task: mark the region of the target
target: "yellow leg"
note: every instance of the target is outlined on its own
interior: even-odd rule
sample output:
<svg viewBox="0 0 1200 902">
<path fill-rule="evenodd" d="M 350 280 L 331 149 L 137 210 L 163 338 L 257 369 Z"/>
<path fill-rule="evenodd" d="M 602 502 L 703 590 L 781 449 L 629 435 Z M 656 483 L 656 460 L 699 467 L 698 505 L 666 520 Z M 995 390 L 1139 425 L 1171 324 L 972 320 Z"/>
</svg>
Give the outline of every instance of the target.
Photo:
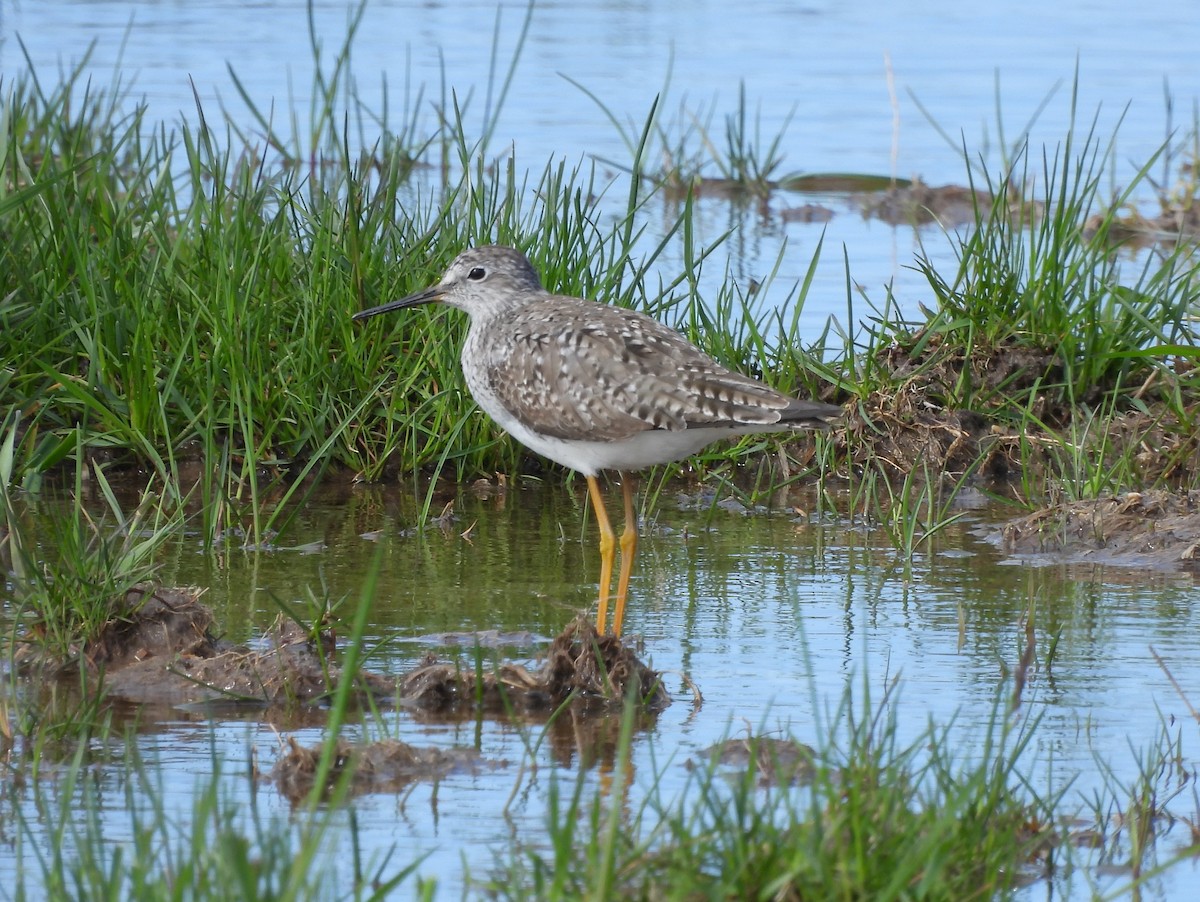
<svg viewBox="0 0 1200 902">
<path fill-rule="evenodd" d="M 620 538 L 621 556 L 621 564 L 614 610 L 613 631 L 614 635 L 621 635 L 629 583 L 638 544 L 638 525 L 634 494 L 634 481 L 631 473 L 620 473 L 625 505 L 625 526 Z"/>
<path fill-rule="evenodd" d="M 601 558 L 598 610 L 596 624 L 598 632 L 604 634 L 606 627 L 608 602 L 614 559 L 616 555 L 616 547 L 615 534 L 612 528 L 606 511 L 602 494 L 596 478 L 592 476 L 586 476 L 589 493 L 600 533 L 599 543 Z"/>
</svg>

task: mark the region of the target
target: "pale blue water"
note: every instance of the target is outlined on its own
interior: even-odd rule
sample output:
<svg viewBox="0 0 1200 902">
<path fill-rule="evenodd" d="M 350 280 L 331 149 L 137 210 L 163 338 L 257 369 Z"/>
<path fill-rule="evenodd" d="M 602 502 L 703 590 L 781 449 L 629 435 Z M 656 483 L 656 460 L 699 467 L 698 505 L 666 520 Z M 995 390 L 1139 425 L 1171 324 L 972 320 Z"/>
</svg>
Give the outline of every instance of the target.
<svg viewBox="0 0 1200 902">
<path fill-rule="evenodd" d="M 956 532 L 937 548 L 969 555 L 921 557 L 908 580 L 880 539 L 847 528 L 798 526 L 786 512 L 748 521 L 673 512 L 665 504 L 658 531 L 645 541 L 630 622 L 655 667 L 690 674 L 706 697 L 697 713 L 676 681 L 677 701 L 634 749 L 638 780 L 659 774 L 667 790 L 686 781 L 682 760 L 744 724 L 787 729 L 806 742 L 847 685 L 869 683 L 876 698 L 897 673 L 906 737 L 954 715 L 968 755 L 1006 668 L 1014 667 L 1024 642 L 1023 617 L 1033 610 L 1043 651 L 1061 629 L 1056 660 L 1031 683 L 1024 712 L 1045 718 L 1028 756 L 1032 775 L 1086 793 L 1100 785 L 1094 755 L 1132 781 L 1135 750 L 1151 747 L 1162 718 L 1176 723 L 1191 768 L 1197 727 L 1148 650 L 1153 645 L 1188 691 L 1200 686 L 1196 591 L 1191 580 L 1020 565 L 1001 568 L 992 548 Z M 670 74 L 663 121 L 679 120 L 681 108 L 712 110 L 718 132 L 743 80 L 767 141 L 787 122 L 784 170 L 919 175 L 932 184 L 965 181 L 963 157 L 924 121 L 911 93 L 972 153 L 997 166 L 996 73 L 1010 142 L 1057 82 L 1063 83 L 1032 130 L 1036 147 L 1063 139 L 1070 117 L 1070 83 L 1079 63 L 1078 123 L 1099 111 L 1098 134 L 1107 140 L 1123 116 L 1111 178 L 1122 185 L 1165 138 L 1164 83 L 1169 83 L 1179 126 L 1187 126 L 1200 93 L 1196 17 L 1180 3 L 1057 3 L 752 3 L 540 3 L 491 147 L 537 170 L 550 158 L 627 160 L 627 154 L 605 114 L 563 75 L 597 93 L 620 120 L 639 124 Z M 552 634 L 594 595 L 595 559 L 575 491 L 538 499 L 532 514 L 480 503 L 463 516 L 478 523 L 473 541 L 440 534 L 418 544 L 398 536 L 413 512 L 367 506 L 347 525 L 345 509 L 314 508 L 290 542 L 330 541 L 330 550 L 316 554 L 232 555 L 216 564 L 185 544 L 167 568 L 175 582 L 204 580 L 213 607 L 262 628 L 273 613 L 269 593 L 299 603 L 312 590 L 355 598 L 375 543 L 356 538 L 365 529 L 385 530 L 389 581 L 377 601 L 379 634 L 413 638 L 435 630 L 503 627 Z M 231 63 L 260 104 L 305 112 L 312 68 L 302 2 L 65 2 L 0 4 L 0 72 L 7 81 L 24 68 L 18 33 L 45 83 L 96 39 L 90 70 L 102 85 L 118 70 L 148 100 L 152 118 L 195 121 L 192 84 L 206 107 L 242 110 L 225 67 Z M 843 249 L 854 281 L 880 304 L 887 282 L 910 309 L 928 296 L 910 267 L 919 248 L 946 264 L 949 244 L 937 229 L 892 228 L 840 206 L 827 227 L 781 221 L 780 210 L 808 198 L 778 194 L 763 211 L 735 212 L 718 200 L 699 205 L 698 237 L 710 241 L 731 225 L 739 231 L 709 266 L 710 279 L 762 277 L 784 245 L 782 271 L 766 302 L 784 305 L 823 233 L 827 250 L 808 305 L 814 332 L 828 315 L 846 319 Z M 405 95 L 474 92 L 468 121 L 481 117 L 497 8 L 493 4 L 377 2 L 370 4 L 353 51 L 357 91 L 372 105 L 386 76 L 398 118 Z M 509 823 L 498 817 L 516 781 L 516 767 L 493 774 L 455 776 L 406 797 L 372 796 L 355 802 L 366 846 L 431 853 L 422 873 L 441 875 L 444 899 L 457 896 L 464 856 L 485 873 L 493 848 L 510 842 Z M 169 793 L 184 812 L 210 755 L 208 724 L 183 718 L 142 740 L 170 772 Z M 416 744 L 478 745 L 487 757 L 518 762 L 525 753 L 512 726 L 420 725 L 397 713 L 393 732 Z M 256 744 L 269 767 L 276 739 L 261 724 L 219 720 L 212 731 L 219 755 L 238 762 Z M 340 46 L 349 5 L 318 2 L 313 9 L 326 52 Z M 519 836 L 533 839 L 541 828 L 546 778 L 513 811 Z M 511 57 L 525 10 L 514 3 L 500 13 L 500 60 Z M 1185 867 L 1154 888 L 1160 898 L 1192 899 L 1200 883 Z M 398 673 L 419 658 L 425 647 L 396 644 L 373 667 Z M 260 802 L 285 817 L 286 804 L 266 789 Z M 534 571 L 520 550 L 524 541 L 539 543 Z M 900 116 L 894 136 L 888 59 Z M 0 848 L 0 874 L 13 873 L 8 846 Z M 320 730 L 299 730 L 300 742 L 315 742 Z M 1084 879 L 1072 898 L 1089 897 Z"/>
</svg>

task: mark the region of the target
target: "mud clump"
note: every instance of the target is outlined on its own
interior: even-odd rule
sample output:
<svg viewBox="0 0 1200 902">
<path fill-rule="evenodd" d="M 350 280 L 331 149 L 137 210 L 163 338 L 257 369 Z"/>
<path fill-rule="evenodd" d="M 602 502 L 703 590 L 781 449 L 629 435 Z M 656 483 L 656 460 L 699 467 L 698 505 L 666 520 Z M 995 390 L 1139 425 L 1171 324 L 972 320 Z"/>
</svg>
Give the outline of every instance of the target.
<svg viewBox="0 0 1200 902">
<path fill-rule="evenodd" d="M 112 619 L 84 649 L 75 649 L 65 658 L 55 658 L 35 639 L 20 641 L 14 646 L 14 658 L 22 674 L 64 679 L 78 676 L 81 669 L 96 676 L 110 698 L 138 703 L 179 704 L 238 702 L 270 706 L 320 704 L 333 695 L 342 678 L 334 632 L 307 628 L 282 617 L 253 646 L 224 644 L 214 635 L 212 612 L 199 601 L 200 590 L 139 587 L 126 593 L 124 612 Z M 540 668 L 532 670 L 522 664 L 504 662 L 484 674 L 430 656 L 399 680 L 360 670 L 354 676 L 352 703 L 399 704 L 443 714 L 481 709 L 493 713 L 551 711 L 570 698 L 577 713 L 618 708 L 630 693 L 652 712 L 670 703 L 658 673 L 645 666 L 618 637 L 599 635 L 591 622 L 579 617 L 553 640 Z"/>
<path fill-rule="evenodd" d="M 883 191 L 861 195 L 858 203 L 864 218 L 875 218 L 892 225 L 922 225 L 937 222 L 947 226 L 974 223 L 979 216 L 988 216 L 996 202 L 991 194 L 977 189 L 959 185 L 930 186 L 918 178 L 907 184 L 900 184 Z M 1016 217 L 1018 205 L 1014 204 L 1008 215 Z"/>
<path fill-rule="evenodd" d="M 66 658 L 53 658 L 35 641 L 18 642 L 13 653 L 21 672 L 67 679 L 81 669 L 102 677 L 103 688 L 110 698 L 141 703 L 188 704 L 218 701 L 230 701 L 272 705 L 298 702 L 311 703 L 327 697 L 336 687 L 341 672 L 333 659 L 334 641 L 330 631 L 311 634 L 294 622 L 280 618 L 255 648 L 227 644 L 215 637 L 213 613 L 199 601 L 199 589 L 138 587 L 126 593 L 124 612 L 107 622 L 92 641 Z M 359 673 L 356 689 L 360 702 L 370 696 L 380 700 L 392 694 L 393 681 L 368 673 Z"/>
<path fill-rule="evenodd" d="M 343 779 L 350 794 L 398 792 L 419 781 L 437 781 L 453 773 L 472 773 L 507 766 L 507 762 L 485 761 L 474 748 L 420 748 L 399 740 L 389 739 L 360 745 L 339 739 L 322 786 L 322 796 L 326 798 Z M 317 781 L 323 751 L 322 746 L 303 747 L 290 737 L 286 742 L 286 751 L 275 763 L 268 778 L 293 805 L 309 797 Z"/>
<path fill-rule="evenodd" d="M 630 694 L 649 710 L 658 710 L 670 703 L 659 674 L 643 664 L 618 637 L 599 634 L 591 622 L 580 616 L 553 640 L 541 667 L 533 672 L 521 664 L 503 663 L 492 672 L 480 674 L 430 656 L 400 680 L 400 698 L 426 711 L 448 712 L 465 707 L 501 712 L 509 710 L 524 712 L 551 710 L 571 698 L 577 707 L 610 710 L 621 705 Z"/>
<path fill-rule="evenodd" d="M 1087 219 L 1084 228 L 1084 237 L 1090 239 L 1101 234 L 1109 243 L 1141 248 L 1162 245 L 1170 246 L 1182 242 L 1197 243 L 1200 239 L 1200 204 L 1195 196 L 1184 199 L 1164 202 L 1158 215 L 1150 217 L 1145 216 L 1135 209 L 1126 209 L 1118 216 L 1113 210 L 1105 214 L 1097 213 Z"/>
<path fill-rule="evenodd" d="M 742 773 L 752 769 L 760 786 L 801 785 L 810 783 L 817 773 L 817 754 L 813 748 L 793 739 L 781 739 L 764 736 L 749 736 L 741 739 L 728 739 L 711 746 L 694 759 L 689 759 L 685 766 L 690 770 L 704 769 L 716 766 L 730 768 Z"/>
<path fill-rule="evenodd" d="M 1065 369 L 1055 350 L 1029 345 L 1016 338 L 965 348 L 948 335 L 921 330 L 878 350 L 876 361 L 887 376 L 878 380 L 888 388 L 874 392 L 850 409 L 840 441 L 846 458 L 859 467 L 879 465 L 893 478 L 903 478 L 923 464 L 935 462 L 942 478 L 950 483 L 968 475 L 1002 486 L 1018 474 L 1027 485 L 1045 476 L 1059 479 L 1071 455 L 1083 457 L 1101 470 L 1132 465 L 1137 485 L 1194 483 L 1200 471 L 1200 441 L 1195 432 L 1196 406 L 1181 407 L 1153 398 L 1174 396 L 1173 385 L 1159 386 L 1173 375 L 1160 369 L 1136 372 L 1126 377 L 1135 388 L 1125 394 L 1127 409 L 1121 411 L 1105 393 L 1118 390 L 1116 385 L 1097 385 L 1084 397 L 1064 400 Z M 972 409 L 960 406 L 963 397 L 975 398 Z M 1103 428 L 1091 425 L 1102 409 Z"/>
<path fill-rule="evenodd" d="M 1200 492 L 1151 491 L 1130 493 L 1099 499 L 1058 504 L 1008 522 L 991 537 L 1008 555 L 1043 555 L 1066 562 L 1086 562 L 1165 569 L 1181 569 L 1195 571 L 1200 563 Z"/>
<path fill-rule="evenodd" d="M 93 673 L 130 666 L 151 658 L 165 659 L 179 655 L 216 655 L 216 642 L 211 632 L 213 621 L 212 613 L 198 601 L 200 590 L 187 588 L 167 589 L 139 586 L 127 591 L 121 609 L 125 612 L 106 623 L 95 638 L 82 647 L 72 647 L 61 655 L 53 655 L 36 639 L 17 641 L 13 648 L 14 661 L 20 671 L 51 678 L 68 676 L 82 668 Z"/>
<path fill-rule="evenodd" d="M 214 701 L 220 699 L 272 705 L 313 704 L 325 702 L 337 689 L 342 679 L 332 632 L 327 630 L 315 636 L 293 621 L 280 618 L 262 639 L 261 648 L 235 647 L 210 657 L 180 656 L 164 668 L 170 675 L 196 688 L 192 701 Z M 394 680 L 361 669 L 356 673 L 352 697 L 356 703 L 385 702 L 394 690 Z M 109 675 L 108 680 L 109 691 L 127 697 L 144 693 L 146 685 L 137 670 L 126 668 Z M 151 664 L 150 676 L 156 669 Z"/>
<path fill-rule="evenodd" d="M 609 716 L 620 709 L 629 694 L 641 700 L 636 728 L 645 728 L 654 722 L 655 713 L 671 701 L 658 673 L 645 666 L 617 636 L 601 636 L 591 622 L 580 616 L 554 639 L 539 669 L 532 670 L 515 663 L 501 663 L 493 672 L 481 673 L 430 657 L 397 681 L 397 699 L 430 717 L 453 718 L 482 711 L 502 716 L 516 714 L 544 718 L 566 703 L 563 716 L 554 718 L 548 727 L 551 747 L 557 760 L 566 764 L 578 755 L 582 767 L 605 761 L 610 765 L 617 759 L 622 718 Z M 507 766 L 508 762 L 484 760 L 474 748 L 421 748 L 392 739 L 358 744 L 339 739 L 319 790 L 324 798 L 343 782 L 351 794 L 398 792 L 419 781 L 436 781 L 454 773 L 472 773 Z M 317 786 L 323 747 L 303 747 L 290 738 L 267 778 L 294 804 L 308 798 Z"/>
</svg>

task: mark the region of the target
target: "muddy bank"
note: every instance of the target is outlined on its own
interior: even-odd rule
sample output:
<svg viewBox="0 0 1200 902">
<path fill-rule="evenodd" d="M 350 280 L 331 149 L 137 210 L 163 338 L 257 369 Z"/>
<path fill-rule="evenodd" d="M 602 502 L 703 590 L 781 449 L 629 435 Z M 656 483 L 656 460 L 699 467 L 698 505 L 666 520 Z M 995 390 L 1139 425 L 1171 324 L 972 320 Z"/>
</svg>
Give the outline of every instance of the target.
<svg viewBox="0 0 1200 902">
<path fill-rule="evenodd" d="M 1023 556 L 1043 556 L 1052 560 L 1073 563 L 1083 562 L 1165 570 L 1197 571 L 1200 553 L 1200 492 L 1151 491 L 1127 493 L 1100 499 L 1059 504 L 1007 522 L 998 531 L 990 529 L 988 537 L 1007 554 Z"/>
<path fill-rule="evenodd" d="M 232 644 L 219 639 L 211 610 L 199 600 L 203 591 L 193 588 L 138 587 L 126 593 L 123 612 L 112 618 L 86 646 L 62 658 L 54 657 L 35 639 L 17 642 L 13 657 L 23 674 L 74 681 L 84 669 L 110 699 L 145 704 L 248 703 L 261 706 L 321 703 L 335 691 L 342 675 L 336 660 L 336 640 L 330 629 L 313 633 L 281 617 L 254 646 Z M 357 701 L 386 701 L 393 691 L 393 680 L 361 671 L 356 680 Z"/>
<path fill-rule="evenodd" d="M 1126 390 L 1113 385 L 1105 395 L 1098 386 L 1092 395 L 1067 404 L 1055 396 L 1068 375 L 1054 353 L 1011 340 L 988 347 L 964 348 L 943 335 L 921 330 L 879 350 L 878 362 L 889 374 L 888 389 L 848 406 L 845 429 L 832 435 L 841 455 L 853 468 L 878 470 L 896 482 L 914 473 L 957 493 L 967 484 L 1036 504 L 1039 495 L 1062 495 L 1062 482 L 1074 473 L 1117 474 L 1134 488 L 1156 486 L 1154 490 L 1123 492 L 1094 500 L 1052 504 L 1037 512 L 977 531 L 1010 555 L 1042 555 L 1066 562 L 1099 563 L 1170 570 L 1193 570 L 1200 545 L 1200 493 L 1183 488 L 1200 482 L 1200 438 L 1194 428 L 1198 404 L 1166 403 L 1158 398 L 1187 396 L 1173 381 L 1184 378 L 1189 362 L 1177 362 L 1178 371 L 1155 366 L 1133 375 Z M 974 410 L 955 406 L 966 385 L 980 402 Z"/>
<path fill-rule="evenodd" d="M 1008 339 L 989 347 L 965 348 L 952 337 L 924 329 L 898 338 L 878 351 L 877 363 L 887 374 L 888 391 L 878 391 L 848 407 L 845 428 L 833 434 L 841 456 L 854 467 L 880 466 L 889 477 L 902 479 L 915 468 L 929 467 L 929 475 L 950 484 L 964 477 L 980 479 L 1002 493 L 1007 482 L 1016 496 L 1027 498 L 1058 484 L 1077 458 L 1099 472 L 1126 470 L 1137 474 L 1138 486 L 1197 484 L 1200 479 L 1200 439 L 1194 428 L 1197 404 L 1180 407 L 1157 399 L 1179 395 L 1169 381 L 1179 378 L 1172 371 L 1149 366 L 1129 379 L 1119 398 L 1110 397 L 1119 388 L 1095 386 L 1090 395 L 1065 402 L 1053 388 L 1062 385 L 1068 374 L 1055 352 Z M 958 401 L 965 393 L 977 399 L 975 407 L 964 410 Z"/>
</svg>

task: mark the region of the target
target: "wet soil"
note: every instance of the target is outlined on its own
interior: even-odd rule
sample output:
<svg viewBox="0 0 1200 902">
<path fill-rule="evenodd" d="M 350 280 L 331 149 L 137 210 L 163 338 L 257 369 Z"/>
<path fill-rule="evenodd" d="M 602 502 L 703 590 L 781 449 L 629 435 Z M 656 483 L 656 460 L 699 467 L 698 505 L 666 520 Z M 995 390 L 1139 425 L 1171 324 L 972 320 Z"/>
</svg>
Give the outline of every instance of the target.
<svg viewBox="0 0 1200 902">
<path fill-rule="evenodd" d="M 920 331 L 879 351 L 877 362 L 889 374 L 883 381 L 894 388 L 873 394 L 848 409 L 845 428 L 834 436 L 851 467 L 880 464 L 888 475 L 902 480 L 915 468 L 926 466 L 949 484 L 970 476 L 1001 490 L 1005 482 L 1034 486 L 1056 481 L 1074 456 L 1101 473 L 1121 461 L 1131 462 L 1142 486 L 1195 483 L 1200 477 L 1200 438 L 1193 427 L 1200 405 L 1180 407 L 1155 400 L 1177 393 L 1160 383 L 1173 377 L 1168 371 L 1149 369 L 1132 381 L 1134 388 L 1114 400 L 1097 389 L 1093 397 L 1075 399 L 1073 405 L 1061 401 L 1064 370 L 1054 353 L 1012 340 L 968 351 L 957 342 Z M 967 394 L 980 400 L 973 410 L 956 406 L 956 398 Z"/>
<path fill-rule="evenodd" d="M 492 672 L 478 674 L 453 662 L 443 662 L 432 655 L 399 680 L 400 697 L 407 703 L 428 711 L 452 711 L 465 705 L 497 712 L 550 710 L 571 699 L 585 709 L 611 711 L 628 696 L 636 698 L 645 709 L 658 710 L 670 702 L 659 674 L 644 665 L 618 637 L 598 634 L 592 622 L 579 617 L 554 639 L 539 669 L 531 670 L 521 664 L 504 663 Z"/>
<path fill-rule="evenodd" d="M 456 773 L 479 773 L 508 766 L 508 761 L 487 761 L 473 748 L 421 748 L 393 738 L 357 745 L 344 739 L 338 741 L 323 782 L 322 797 L 327 797 L 345 779 L 347 792 L 353 795 L 372 792 L 396 793 L 419 781 L 435 781 Z M 294 805 L 309 798 L 320 773 L 322 746 L 303 747 L 290 737 L 284 743 L 285 749 L 267 777 Z"/>
<path fill-rule="evenodd" d="M 265 717 L 274 710 L 317 712 L 343 679 L 335 634 L 329 629 L 311 631 L 282 618 L 253 646 L 231 646 L 215 638 L 213 617 L 195 589 L 141 587 L 126 594 L 126 612 L 106 626 L 92 643 L 66 658 L 54 658 L 35 640 L 17 642 L 12 655 L 22 675 L 77 683 L 80 669 L 98 678 L 85 682 L 104 691 L 112 702 L 147 706 L 252 705 Z M 576 758 L 586 766 L 616 759 L 622 717 L 613 717 L 631 696 L 639 702 L 634 729 L 646 729 L 670 699 L 659 674 L 647 667 L 618 637 L 599 635 L 591 622 L 580 616 L 552 641 L 537 668 L 506 661 L 481 674 L 430 654 L 417 667 L 397 679 L 360 670 L 354 677 L 354 701 L 360 706 L 393 704 L 411 708 L 419 720 L 454 720 L 475 716 L 529 716 L 543 723 L 554 758 L 567 765 Z M 323 797 L 343 782 L 349 793 L 398 792 L 418 781 L 438 780 L 453 773 L 475 773 L 507 766 L 505 761 L 487 761 L 472 748 L 420 748 L 395 739 L 361 744 L 339 739 L 321 786 Z M 291 738 L 281 741 L 281 753 L 267 778 L 293 803 L 309 798 L 321 773 L 322 746 L 304 747 Z M 490 631 L 480 634 L 451 634 L 444 645 L 497 648 L 528 636 Z"/>
<path fill-rule="evenodd" d="M 1061 490 L 1062 477 L 1079 460 L 1082 473 L 1130 472 L 1136 482 L 1099 501 L 1055 502 L 988 534 L 1007 553 L 1017 555 L 1053 555 L 1065 560 L 1191 571 L 1200 543 L 1200 496 L 1186 488 L 1200 483 L 1200 437 L 1194 428 L 1200 404 L 1166 403 L 1157 399 L 1187 397 L 1187 392 L 1169 383 L 1177 373 L 1163 368 L 1150 369 L 1128 381 L 1132 387 L 1065 403 L 1060 399 L 1064 370 L 1053 353 L 1013 341 L 967 352 L 960 343 L 920 331 L 879 351 L 877 362 L 889 375 L 880 381 L 894 388 L 873 394 L 847 409 L 845 428 L 832 434 L 841 458 L 853 469 L 878 468 L 895 481 L 916 473 L 960 494 L 967 485 L 1029 501 L 1030 492 Z M 956 408 L 954 398 L 967 395 L 981 400 L 975 409 Z M 1155 491 L 1129 491 L 1154 485 Z"/>
<path fill-rule="evenodd" d="M 13 657 L 23 673 L 72 680 L 84 669 L 95 676 L 109 699 L 146 704 L 250 703 L 255 705 L 312 704 L 325 700 L 337 687 L 342 672 L 336 663 L 336 642 L 330 629 L 311 634 L 293 621 L 280 618 L 255 647 L 231 644 L 217 638 L 212 612 L 200 601 L 201 589 L 142 586 L 129 591 L 124 600 L 124 612 L 110 620 L 86 646 L 67 658 L 54 658 L 38 640 L 17 641 Z M 393 680 L 362 672 L 355 683 L 359 702 L 384 701 L 392 695 Z"/>
<path fill-rule="evenodd" d="M 1200 491 L 1173 492 L 1164 491 L 1132 492 L 1101 499 L 1058 504 L 1010 521 L 989 536 L 1009 555 L 1042 556 L 1058 561 L 1073 563 L 1086 562 L 1145 568 L 1197 571 L 1200 560 Z"/>
<path fill-rule="evenodd" d="M 878 365 L 889 374 L 885 382 L 895 388 L 873 394 L 847 412 L 846 429 L 837 438 L 850 465 L 882 464 L 886 473 L 901 479 L 922 462 L 930 465 L 950 481 L 970 473 L 1001 481 L 1020 467 L 1020 436 L 1006 429 L 1000 409 L 956 409 L 954 399 L 965 383 L 973 386 L 977 397 L 994 392 L 1003 400 L 1031 392 L 1039 385 L 1054 377 L 1059 368 L 1050 353 L 1012 343 L 985 353 L 969 354 L 935 336 L 916 334 L 903 343 L 898 341 L 878 352 Z"/>
<path fill-rule="evenodd" d="M 88 646 L 64 659 L 49 657 L 43 644 L 31 639 L 17 642 L 13 657 L 23 674 L 72 679 L 82 668 L 99 677 L 109 698 L 145 704 L 248 703 L 261 706 L 322 704 L 332 696 L 342 679 L 336 637 L 331 629 L 310 630 L 282 617 L 255 646 L 232 646 L 214 637 L 212 612 L 200 602 L 200 590 L 141 587 L 126 594 L 126 613 L 113 619 Z M 647 711 L 657 711 L 670 702 L 659 675 L 642 663 L 618 637 L 599 635 L 591 622 L 579 617 L 553 639 L 540 667 L 532 669 L 520 663 L 500 663 L 493 671 L 480 674 L 455 662 L 442 662 L 430 654 L 418 667 L 398 679 L 360 670 L 354 677 L 353 697 L 356 704 L 395 704 L 446 714 L 462 710 L 498 713 L 550 711 L 569 701 L 576 712 L 619 710 L 626 697 L 635 697 Z"/>
</svg>

